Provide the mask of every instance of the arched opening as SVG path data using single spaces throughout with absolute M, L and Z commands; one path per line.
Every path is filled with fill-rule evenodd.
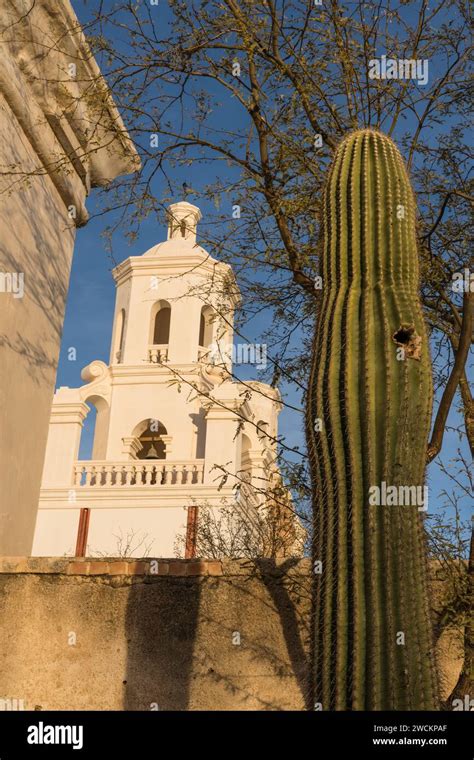
M 125 326 L 125 309 L 122 308 L 117 316 L 116 324 L 115 339 L 115 343 L 113 359 L 115 359 L 117 363 L 123 363 L 123 349 Z
M 170 327 L 171 308 L 169 303 L 165 301 L 160 301 L 152 308 L 151 331 L 151 338 L 150 343 L 153 345 L 168 345 L 169 341 Z
M 263 450 L 265 450 L 269 448 L 271 441 L 270 441 L 268 432 L 269 424 L 266 422 L 261 420 L 257 422 L 256 430 L 258 438 Z
M 212 342 L 213 336 L 213 324 L 212 320 L 213 314 L 213 309 L 209 306 L 204 306 L 201 310 L 200 320 L 199 341 L 199 346 L 205 348 L 209 348 Z
M 94 440 L 97 416 L 97 410 L 95 406 L 88 404 L 89 409 L 81 431 L 80 442 L 78 457 L 79 460 L 92 460 L 93 444 Z
M 137 459 L 147 460 L 151 460 L 155 459 L 162 460 L 166 459 L 166 443 L 162 436 L 167 436 L 167 430 L 161 422 L 155 419 L 150 419 L 135 428 L 134 434 L 138 439 L 141 444 L 141 448 L 137 454 Z
M 80 445 L 78 457 L 81 460 L 106 460 L 106 455 L 110 408 L 106 400 L 99 396 L 93 395 L 84 399 L 91 411 L 87 415 L 81 433 Z

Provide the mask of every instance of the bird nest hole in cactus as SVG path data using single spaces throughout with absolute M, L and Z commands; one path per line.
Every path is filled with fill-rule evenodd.
M 399 346 L 403 347 L 406 358 L 410 358 L 420 360 L 421 356 L 421 347 L 422 339 L 417 333 L 414 325 L 410 325 L 402 324 L 396 332 L 392 336 L 395 343 Z

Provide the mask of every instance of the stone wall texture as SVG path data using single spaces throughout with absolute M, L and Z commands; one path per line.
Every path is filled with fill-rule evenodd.
M 37 509 L 76 230 L 87 222 L 86 197 L 92 187 L 106 184 L 119 175 L 138 170 L 139 160 L 94 59 L 91 55 L 69 0 L 37 0 L 3 0 L 0 4 L 0 39 L 2 59 L 0 69 L 0 481 L 0 554 L 31 554 Z M 76 77 L 67 76 L 69 63 L 76 65 Z
M 309 638 L 310 570 L 308 559 L 217 561 L 177 560 L 74 560 L 66 558 L 19 558 L 0 559 L 0 707 L 22 704 L 26 710 L 155 710 L 302 710 L 309 706 L 310 696 L 307 686 Z M 461 666 L 458 642 L 450 640 L 449 651 L 444 653 L 445 687 L 454 683 Z

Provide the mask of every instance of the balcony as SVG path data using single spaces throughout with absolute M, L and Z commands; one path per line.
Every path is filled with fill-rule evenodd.
M 204 459 L 200 460 L 178 461 L 156 460 L 137 460 L 121 462 L 99 461 L 79 461 L 74 464 L 74 486 L 92 488 L 112 488 L 153 486 L 160 487 L 200 485 L 204 479 Z
M 222 484 L 218 475 L 205 476 L 205 460 L 201 459 L 173 461 L 169 460 L 136 460 L 116 461 L 94 460 L 85 460 L 73 462 L 67 482 L 59 482 L 43 485 L 40 494 L 40 509 L 77 509 L 81 507 L 87 507 L 91 509 L 140 508 L 181 508 L 190 504 L 198 504 L 221 505 L 224 499 L 233 503 L 237 497 L 233 484 Z
M 156 364 L 165 364 L 168 360 L 168 345 L 166 344 L 160 345 L 157 344 L 148 346 L 148 362 Z

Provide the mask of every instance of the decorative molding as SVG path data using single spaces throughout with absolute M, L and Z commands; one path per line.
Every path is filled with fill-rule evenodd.
M 50 424 L 64 424 L 77 423 L 82 426 L 90 410 L 88 406 L 83 401 L 69 402 L 59 401 L 59 403 L 53 403 L 51 411 Z
M 137 456 L 136 456 L 142 448 L 142 445 L 138 437 L 123 437 L 122 440 L 124 446 L 123 451 L 124 454 L 130 457 L 131 460 L 136 460 Z
M 33 4 L 20 1 L 4 3 L 0 9 L 0 32 L 2 40 L 2 65 L 0 69 L 0 90 L 43 166 L 43 173 L 50 177 L 66 207 L 74 206 L 76 215 L 71 221 L 77 226 L 86 224 L 88 216 L 84 202 L 89 187 L 106 184 L 119 175 L 139 170 L 138 155 L 126 131 L 108 88 L 86 42 L 82 29 L 69 0 L 37 0 Z
M 137 508 L 156 509 L 163 510 L 163 516 L 166 520 L 166 510 L 186 507 L 190 505 L 206 503 L 210 506 L 219 506 L 235 504 L 237 495 L 233 486 L 223 486 L 220 491 L 214 483 L 205 483 L 204 484 L 160 486 L 157 489 L 156 485 L 95 487 L 75 486 L 71 484 L 61 487 L 43 487 L 40 492 L 39 511 L 48 510 L 75 510 L 86 505 L 92 509 L 129 509 L 132 504 Z M 75 501 L 71 503 L 70 496 L 72 490 L 75 494 Z M 124 466 L 133 464 L 129 461 L 123 461 Z M 105 462 L 106 466 L 111 463 Z
M 103 361 L 95 360 L 81 370 L 81 377 L 85 382 L 89 383 L 98 382 L 109 378 L 109 368 Z
M 121 285 L 129 279 L 135 273 L 142 275 L 162 277 L 191 274 L 201 276 L 206 279 L 211 275 L 215 283 L 220 282 L 223 286 L 227 280 L 231 285 L 228 294 L 229 301 L 234 309 L 241 303 L 241 296 L 232 269 L 228 264 L 215 260 L 203 249 L 199 246 L 190 249 L 189 243 L 184 243 L 185 250 L 179 250 L 179 242 L 175 239 L 156 246 L 156 254 L 151 256 L 148 251 L 140 256 L 129 257 L 111 271 L 117 286 Z M 159 249 L 160 245 L 169 247 L 170 245 L 177 246 L 176 255 L 160 254 Z
M 164 442 L 165 446 L 165 453 L 167 458 L 172 452 L 172 443 L 173 437 L 170 435 L 159 435 L 158 438 Z

